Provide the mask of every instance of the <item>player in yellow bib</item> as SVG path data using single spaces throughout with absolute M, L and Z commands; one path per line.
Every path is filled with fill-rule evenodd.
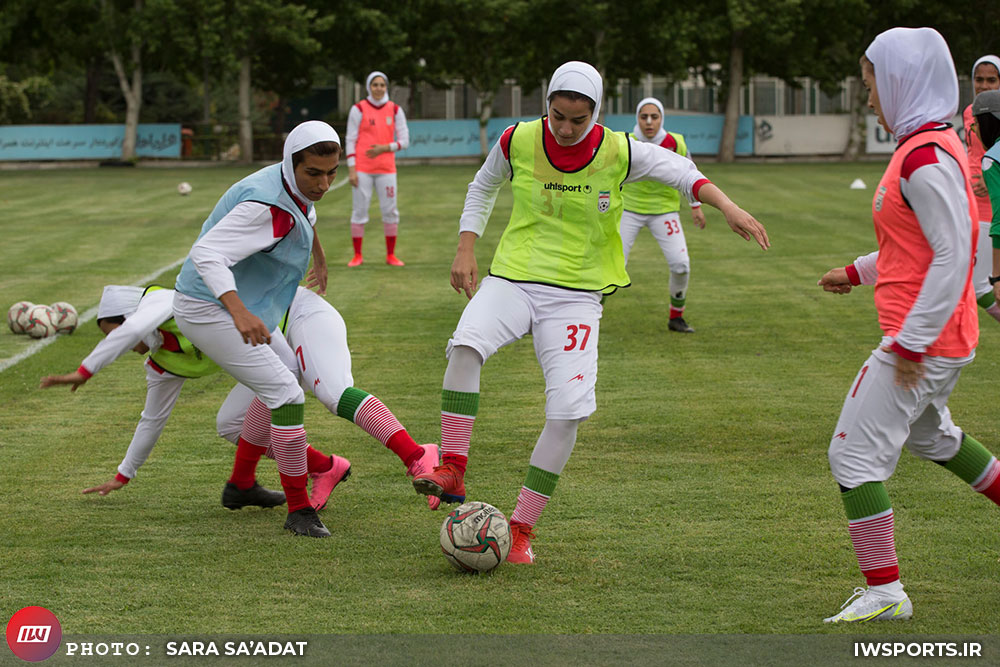
M 690 262 L 680 218 L 680 193 L 674 188 L 650 181 L 626 184 L 622 190 L 625 203 L 620 229 L 626 262 L 638 234 L 643 227 L 647 227 L 659 245 L 669 266 L 670 309 L 668 323 L 669 330 L 682 333 L 694 333 L 683 317 L 690 272 Z M 690 159 L 684 137 L 678 133 L 666 131 L 663 127 L 663 106 L 659 100 L 649 97 L 640 101 L 636 109 L 636 125 L 631 136 L 636 141 L 653 143 Z M 697 200 L 689 200 L 694 224 L 702 230 L 705 226 L 705 217 Z
M 700 173 L 690 160 L 652 144 L 639 143 L 596 123 L 603 94 L 602 78 L 591 65 L 574 61 L 560 66 L 550 78 L 547 117 L 515 125 L 504 132 L 469 187 L 460 224 L 459 246 L 451 271 L 451 286 L 471 299 L 447 347 L 448 365 L 442 386 L 442 465 L 413 479 L 416 490 L 450 503 L 465 499 L 464 476 L 474 420 L 478 410 L 481 365 L 500 348 L 531 333 L 546 385 L 546 422 L 531 456 L 528 472 L 511 517 L 513 543 L 508 562 L 534 563 L 533 527 L 552 493 L 575 444 L 578 425 L 596 410 L 595 390 L 602 295 L 629 284 L 618 226 L 623 208 L 622 184 L 652 179 L 721 209 L 733 231 L 767 249 L 769 242 L 764 228 Z M 511 218 L 501 238 L 489 272 L 479 289 L 474 243 L 484 230 L 500 186 L 510 180 L 514 201 Z

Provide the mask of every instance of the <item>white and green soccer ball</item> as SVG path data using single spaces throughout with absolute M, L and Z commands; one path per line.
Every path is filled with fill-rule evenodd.
M 10 330 L 16 334 L 24 334 L 28 322 L 27 313 L 36 305 L 28 301 L 19 301 L 11 306 L 8 311 L 7 319 Z
M 23 332 L 34 338 L 44 338 L 56 334 L 56 325 L 53 311 L 48 305 L 35 305 L 27 312 L 27 321 Z
M 502 563 L 508 556 L 512 543 L 512 538 L 509 524 L 505 516 L 494 506 L 481 502 L 467 502 L 451 512 L 445 519 L 440 529 L 440 542 L 443 554 L 450 564 L 457 569 L 466 572 L 488 572 Z
M 67 302 L 57 302 L 50 305 L 50 309 L 52 310 L 53 318 L 57 333 L 72 333 L 78 325 L 78 313 L 74 306 Z

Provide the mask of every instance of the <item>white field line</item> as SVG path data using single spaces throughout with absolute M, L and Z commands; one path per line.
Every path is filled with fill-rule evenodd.
M 38 340 L 14 356 L 0 361 L 0 373 L 35 354 L 60 338 L 64 333 Z M 132 285 L 145 286 L 164 273 L 173 269 L 182 264 L 186 258 L 185 256 L 141 278 Z M 96 304 L 79 315 L 78 326 L 90 321 L 96 316 L 98 307 Z M 349 182 L 345 179 L 331 187 L 330 191 L 336 190 Z

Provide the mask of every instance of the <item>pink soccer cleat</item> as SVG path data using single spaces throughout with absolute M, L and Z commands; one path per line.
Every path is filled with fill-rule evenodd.
M 356 254 L 349 262 L 347 265 L 349 267 L 357 267 L 363 263 L 363 256 L 360 254 Z
M 399 259 L 393 254 L 388 254 L 386 260 L 386 264 L 393 266 L 405 266 L 405 263 Z
M 433 471 L 416 476 L 412 482 L 417 492 L 425 495 L 437 497 L 442 501 L 448 503 L 463 503 L 465 499 L 464 472 L 449 463 L 434 467 Z
M 407 476 L 412 479 L 418 476 L 431 473 L 435 467 L 439 464 L 439 451 L 436 444 L 426 444 L 421 446 L 424 452 L 422 456 L 411 464 L 407 470 Z M 433 495 L 427 495 L 428 508 L 435 511 L 440 505 L 440 498 Z
M 347 459 L 336 455 L 331 455 L 332 465 L 328 471 L 321 473 L 310 473 L 309 477 L 312 481 L 312 489 L 309 497 L 311 506 L 317 511 L 322 510 L 326 505 L 329 497 L 335 487 L 348 478 L 351 472 L 351 464 Z

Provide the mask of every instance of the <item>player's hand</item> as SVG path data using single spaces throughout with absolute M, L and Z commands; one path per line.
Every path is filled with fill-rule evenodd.
M 82 491 L 83 494 L 87 494 L 96 492 L 101 496 L 106 496 L 111 492 L 122 488 L 125 484 L 120 481 L 116 478 L 113 478 L 108 481 L 98 486 L 87 488 Z
M 474 252 L 460 249 L 457 253 L 451 269 L 451 284 L 454 290 L 460 293 L 464 291 L 468 299 L 471 299 L 477 288 L 478 280 L 478 268 Z
M 997 283 L 992 287 L 993 291 L 994 297 L 999 303 L 1000 301 L 1000 283 Z
M 71 385 L 71 391 L 76 391 L 78 387 L 87 382 L 88 378 L 78 371 L 63 375 L 54 375 L 41 378 L 40 384 L 40 388 L 47 388 L 58 385 Z
M 306 285 L 307 289 L 314 289 L 318 295 L 325 295 L 328 281 L 328 269 L 324 260 L 319 266 L 314 258 L 313 266 L 309 270 L 306 276 Z
M 700 229 L 704 229 L 706 225 L 706 219 L 701 207 L 700 206 L 691 208 L 692 218 L 694 225 Z
M 989 190 L 981 175 L 973 175 L 971 184 L 974 194 L 978 197 L 985 197 L 989 195 Z
M 265 325 L 262 320 L 248 311 L 241 313 L 233 313 L 232 315 L 235 326 L 242 336 L 244 343 L 249 343 L 252 347 L 261 344 L 270 344 L 271 340 L 270 332 Z
M 389 151 L 389 146 L 381 144 L 373 144 L 366 152 L 366 156 L 369 158 L 374 158 L 384 153 Z
M 746 240 L 756 240 L 762 249 L 766 249 L 770 247 L 769 240 L 765 228 L 750 214 L 734 204 L 724 209 L 723 212 L 727 222 L 731 229 Z
M 905 390 L 913 390 L 924 376 L 925 370 L 923 363 L 906 359 L 896 354 L 895 384 Z M 888 350 L 883 347 L 882 350 Z
M 852 288 L 846 269 L 843 267 L 838 267 L 830 270 L 816 283 L 826 291 L 839 294 L 846 294 L 851 292 Z
M 358 178 L 356 168 L 352 166 L 353 167 L 349 167 L 349 171 L 348 180 L 351 186 L 356 188 L 358 185 Z

